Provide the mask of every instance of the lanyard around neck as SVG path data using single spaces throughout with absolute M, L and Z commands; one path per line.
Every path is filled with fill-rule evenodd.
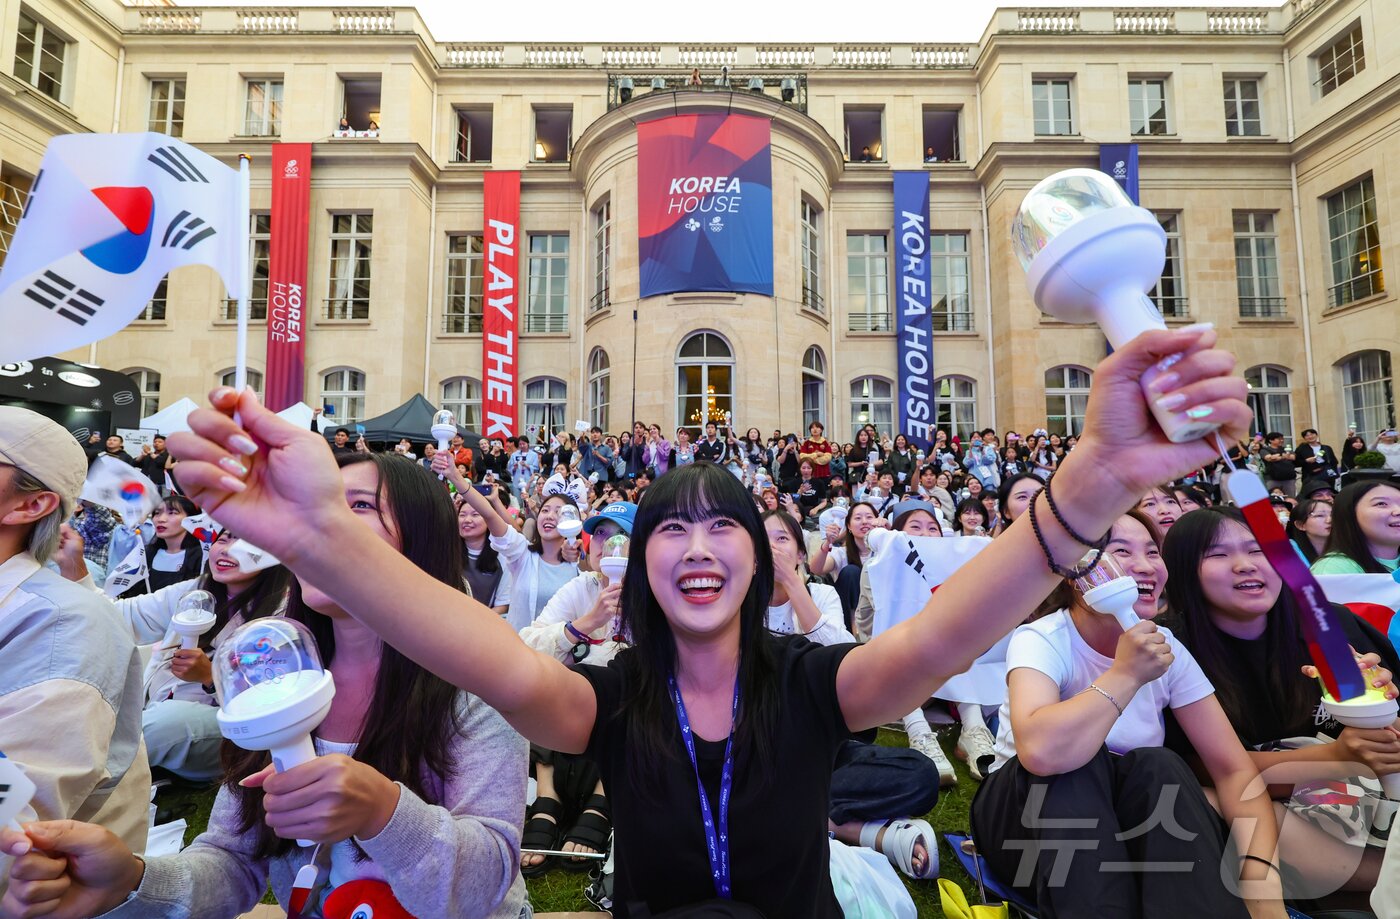
M 695 774 L 699 797 L 702 821 L 706 837 L 707 851 L 716 892 L 722 899 L 732 899 L 731 866 L 729 855 L 728 820 L 733 778 L 733 742 L 741 695 L 738 675 L 736 675 L 729 736 L 727 740 L 721 776 L 718 824 L 715 820 L 709 798 L 700 776 L 693 735 L 684 703 L 674 673 L 667 678 L 683 739 Z

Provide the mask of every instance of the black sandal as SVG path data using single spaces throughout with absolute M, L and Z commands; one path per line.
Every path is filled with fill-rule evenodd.
M 571 842 L 603 854 L 607 853 L 612 830 L 610 805 L 606 796 L 594 794 L 586 802 L 576 822 L 563 839 L 564 844 Z M 560 856 L 559 867 L 572 872 L 586 872 L 592 868 L 597 859 Z
M 522 849 L 539 849 L 550 850 L 559 848 L 558 841 L 561 830 L 559 824 L 564 808 L 559 800 L 548 797 L 538 797 L 528 811 L 528 818 L 524 825 L 521 842 Z M 545 856 L 542 862 L 531 866 L 521 865 L 521 873 L 523 877 L 530 878 L 545 874 L 552 866 L 555 856 Z

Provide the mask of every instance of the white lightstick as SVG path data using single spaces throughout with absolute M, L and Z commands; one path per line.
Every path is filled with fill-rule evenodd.
M 1074 585 L 1080 591 L 1085 604 L 1097 613 L 1114 616 L 1126 631 L 1142 621 L 1133 607 L 1140 597 L 1135 579 L 1125 573 L 1113 556 L 1102 554 L 1093 568 L 1082 577 L 1075 580 Z
M 600 570 L 608 580 L 609 585 L 620 583 L 625 574 L 628 564 L 628 559 L 625 553 L 629 543 L 627 536 L 620 533 L 614 535 L 608 539 L 605 545 L 605 555 L 599 559 Z
M 1396 700 L 1388 699 L 1381 689 L 1369 688 L 1365 694 L 1354 699 L 1338 702 L 1324 689 L 1322 693 L 1322 703 L 1330 716 L 1343 725 L 1360 729 L 1380 729 L 1392 727 L 1400 713 Z M 1400 802 L 1400 772 L 1380 776 L 1380 782 L 1387 797 Z M 1367 672 L 1367 683 L 1375 680 L 1378 672 L 1373 668 Z
M 244 749 L 270 751 L 275 769 L 280 773 L 316 758 L 311 735 L 328 714 L 335 692 L 333 676 L 322 664 L 314 638 L 304 625 L 286 618 L 262 618 L 239 627 L 221 645 L 214 659 L 213 674 L 221 705 L 216 717 L 223 736 Z M 311 845 L 309 841 L 297 840 L 303 846 Z
M 437 441 L 437 450 L 443 452 L 449 449 L 451 439 L 457 432 L 454 416 L 452 412 L 444 409 L 435 414 L 430 430 L 431 434 Z M 444 475 L 438 475 L 440 480 L 444 479 Z
M 197 649 L 199 640 L 214 624 L 216 620 L 215 608 L 216 604 L 215 598 L 208 590 L 191 590 L 184 595 L 178 603 L 177 610 L 171 621 L 171 629 L 181 637 L 181 650 Z
M 1071 168 L 1043 179 L 1027 194 L 1011 227 L 1012 241 L 1027 276 L 1027 285 L 1038 307 L 1045 313 L 1070 323 L 1098 323 L 1112 346 L 1119 349 L 1145 331 L 1166 328 L 1160 312 L 1145 293 L 1158 282 L 1165 262 L 1165 233 L 1152 213 L 1134 204 L 1111 177 L 1096 170 Z M 1151 407 L 1160 427 L 1173 443 L 1194 441 L 1216 430 L 1220 425 L 1188 417 L 1178 412 Z M 1145 390 L 1160 372 L 1155 366 L 1144 373 L 1141 382 Z
M 565 504 L 560 509 L 556 529 L 559 534 L 565 537 L 570 548 L 576 547 L 579 535 L 584 528 L 577 509 L 572 506 Z

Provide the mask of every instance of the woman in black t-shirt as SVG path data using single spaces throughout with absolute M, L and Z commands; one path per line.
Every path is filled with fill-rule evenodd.
M 628 919 L 642 903 L 654 913 L 718 897 L 753 907 L 773 919 L 837 919 L 841 913 L 829 877 L 827 818 L 831 766 L 840 741 L 908 713 L 1023 619 L 1059 581 L 1044 558 L 1071 565 L 1084 551 L 1068 529 L 1097 538 L 1151 485 L 1197 468 L 1213 454 L 1208 443 L 1170 444 L 1153 420 L 1140 379 L 1146 369 L 1172 355 L 1171 391 L 1153 390 L 1154 400 L 1175 395 L 1222 425 L 1225 438 L 1243 437 L 1251 417 L 1244 381 L 1229 376 L 1234 359 L 1214 348 L 1215 332 L 1201 328 L 1145 332 L 1098 365 L 1081 442 L 1054 477 L 1061 523 L 1043 495 L 1036 497 L 1040 539 L 1020 521 L 960 567 L 918 613 L 864 645 L 817 646 L 799 637 L 775 639 L 764 625 L 773 583 L 771 552 L 752 499 L 737 478 L 710 463 L 676 469 L 654 482 L 639 505 L 622 599 L 623 621 L 634 642 L 605 668 L 566 666 L 529 650 L 499 617 L 407 563 L 353 518 L 322 440 L 271 415 L 252 396 L 221 388 L 212 395 L 217 410 L 191 414 L 192 434 L 172 438 L 172 451 L 184 461 L 182 480 L 216 517 L 277 557 L 413 660 L 488 702 L 530 740 L 555 750 L 587 753 L 597 762 L 614 808 L 616 919 Z M 1243 801 L 1254 826 L 1241 867 L 1254 919 L 1283 919 L 1276 876 L 1265 856 L 1274 850 L 1274 819 L 1265 802 Z M 252 468 L 227 470 L 235 453 Z M 997 603 L 987 603 L 986 585 L 994 583 Z
M 1366 843 L 1373 821 L 1382 832 L 1386 829 L 1375 819 L 1379 799 L 1374 795 L 1342 809 L 1321 811 L 1298 787 L 1345 780 L 1359 774 L 1400 772 L 1400 738 L 1393 729 L 1367 730 L 1345 727 L 1321 712 L 1319 683 L 1301 674 L 1309 659 L 1294 601 L 1235 508 L 1206 508 L 1183 515 L 1169 530 L 1163 545 L 1172 631 L 1187 646 L 1213 684 L 1222 708 L 1277 798 L 1291 803 L 1275 805 L 1280 822 L 1280 850 L 1289 897 L 1317 897 L 1339 890 L 1370 891 L 1376 884 L 1384 847 Z M 1365 665 L 1396 666 L 1395 650 L 1385 636 L 1350 611 L 1335 607 L 1344 632 Z M 1180 730 L 1168 720 L 1167 746 L 1186 756 L 1194 752 Z M 1382 670 L 1378 678 L 1388 683 L 1390 674 Z

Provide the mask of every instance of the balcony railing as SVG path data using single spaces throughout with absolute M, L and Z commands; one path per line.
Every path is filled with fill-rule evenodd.
M 1378 268 L 1328 288 L 1327 308 L 1331 310 L 1385 291 L 1384 286 L 1382 269 Z
M 471 313 L 449 312 L 443 315 L 442 334 L 462 334 L 481 333 L 483 329 L 483 316 L 480 312 Z
M 265 321 L 267 317 L 267 299 L 251 299 L 249 305 L 250 321 Z M 221 321 L 237 321 L 238 300 L 234 299 L 226 299 L 222 302 L 219 317 Z
M 823 298 L 818 291 L 808 286 L 804 285 L 802 289 L 802 305 L 807 308 L 819 313 L 824 313 L 825 311 Z
M 1155 295 L 1150 298 L 1158 308 L 1164 318 L 1173 319 L 1180 319 L 1187 318 L 1189 314 L 1187 296 L 1165 296 Z
M 890 332 L 892 327 L 890 312 L 850 312 L 848 316 L 848 330 L 855 332 Z
M 689 85 L 689 73 L 615 73 L 608 76 L 608 106 L 610 110 L 642 97 L 658 93 L 747 93 L 767 96 L 805 112 L 807 100 L 807 82 L 805 73 L 777 73 L 770 71 L 732 71 L 728 72 L 726 84 L 722 74 L 708 73 L 700 86 Z M 682 95 L 677 101 L 685 101 Z
M 1252 319 L 1275 319 L 1286 318 L 1286 297 L 1241 297 L 1239 301 L 1239 314 L 1241 318 Z
M 936 310 L 931 313 L 932 327 L 933 332 L 974 332 L 973 319 L 971 311 L 942 311 Z
M 1135 33 L 1158 34 L 1176 32 L 1174 12 L 1170 10 L 1135 9 L 1131 10 L 1116 11 L 1114 15 L 1115 31 L 1122 33 Z
M 610 306 L 610 293 L 609 288 L 604 287 L 593 295 L 590 299 L 589 309 L 590 313 L 596 313 Z
M 524 318 L 524 331 L 528 333 L 563 333 L 568 331 L 568 315 L 561 313 L 525 313 Z
M 321 318 L 331 320 L 367 320 L 369 316 L 369 299 L 341 298 L 325 298 Z

